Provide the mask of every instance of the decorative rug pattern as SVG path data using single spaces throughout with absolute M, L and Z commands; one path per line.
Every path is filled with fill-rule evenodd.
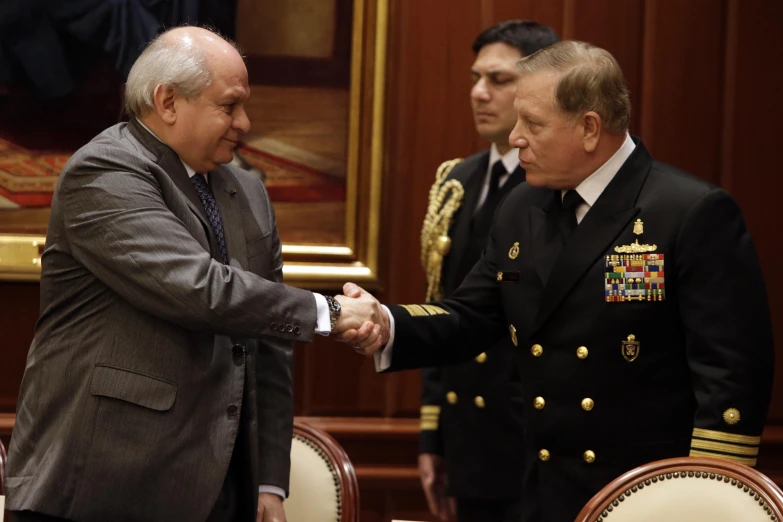
M 60 173 L 73 151 L 44 150 L 34 151 L 21 147 L 0 137 L 0 208 L 26 208 L 47 207 L 51 205 L 52 196 Z M 272 201 L 299 202 L 314 202 L 341 201 L 345 199 L 345 183 L 343 178 L 334 176 L 314 168 L 280 156 L 245 145 L 241 145 L 239 152 L 246 161 L 266 174 L 265 185 Z

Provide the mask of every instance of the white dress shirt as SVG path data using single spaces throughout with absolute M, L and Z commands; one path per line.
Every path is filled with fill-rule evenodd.
M 636 146 L 629 134 L 626 134 L 626 138 L 621 146 L 610 159 L 584 180 L 575 189 L 584 201 L 576 207 L 575 211 L 577 223 L 581 223 L 582 220 L 617 173 L 628 158 L 633 152 Z M 561 197 L 563 197 L 567 191 L 561 191 Z
M 575 209 L 577 223 L 580 223 L 589 210 L 595 203 L 601 194 L 612 180 L 625 162 L 633 152 L 636 146 L 629 134 L 626 134 L 626 138 L 622 145 L 610 159 L 579 184 L 575 189 L 584 201 Z M 376 371 L 380 372 L 391 366 L 395 328 L 394 319 L 388 308 L 384 306 L 390 325 L 390 338 L 386 346 L 374 354 L 374 360 Z M 566 191 L 561 191 L 562 198 Z M 494 164 L 491 160 L 490 165 Z
M 501 156 L 495 143 L 492 143 L 490 150 L 489 161 L 482 185 L 481 191 L 475 208 L 474 213 L 478 211 L 486 200 L 488 194 L 492 168 L 498 160 L 502 161 L 507 173 L 499 177 L 498 188 L 502 188 L 508 179 L 511 173 L 513 173 L 520 164 L 519 157 L 519 148 L 511 148 L 507 153 Z

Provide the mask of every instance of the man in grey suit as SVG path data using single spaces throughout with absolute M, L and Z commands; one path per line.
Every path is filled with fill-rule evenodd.
M 340 320 L 340 304 L 328 297 L 283 285 L 281 249 L 273 210 L 263 185 L 253 176 L 227 164 L 240 137 L 251 128 L 244 107 L 249 95 L 247 70 L 234 46 L 208 30 L 185 26 L 163 34 L 150 44 L 131 70 L 126 88 L 126 105 L 133 119 L 103 132 L 75 154 L 63 170 L 53 201 L 41 277 L 41 310 L 22 383 L 5 484 L 10 520 L 135 521 L 286 521 L 282 505 L 288 487 L 292 428 L 292 342 L 312 340 L 314 334 L 360 327 L 377 344 L 388 336 L 387 325 Z M 346 311 L 363 303 L 341 299 Z

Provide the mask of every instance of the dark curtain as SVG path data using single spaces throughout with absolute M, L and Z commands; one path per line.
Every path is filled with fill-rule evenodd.
M 236 0 L 1 0 L 0 5 L 0 82 L 9 85 L 29 84 L 42 99 L 53 99 L 67 95 L 73 90 L 82 72 L 104 54 L 110 56 L 118 72 L 125 78 L 144 46 L 162 30 L 176 25 L 203 23 L 211 25 L 229 37 L 233 36 L 236 12 Z

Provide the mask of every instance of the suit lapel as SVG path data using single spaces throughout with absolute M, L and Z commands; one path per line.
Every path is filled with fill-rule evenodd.
M 453 281 L 460 266 L 469 241 L 471 223 L 481 188 L 481 184 L 487 170 L 489 155 L 488 151 L 478 162 L 477 166 L 464 183 L 465 197 L 460 208 L 456 214 L 455 221 L 451 228 L 452 247 L 448 257 L 448 281 Z
M 210 243 L 215 243 L 215 238 L 208 220 L 204 212 L 202 204 L 178 155 L 168 146 L 159 140 L 139 124 L 136 119 L 131 119 L 128 124 L 128 128 L 132 135 L 149 151 L 156 157 L 156 162 L 169 176 L 180 191 L 186 198 L 187 203 L 192 212 L 201 220 L 210 239 Z
M 640 210 L 635 204 L 639 193 L 652 165 L 652 160 L 640 140 L 634 151 L 588 212 L 560 253 L 552 268 L 552 277 L 548 278 L 536 320 L 533 326 L 533 331 L 539 330 L 584 274 L 606 251 Z M 594 285 L 601 286 L 603 281 L 594 281 Z
M 542 288 L 546 284 L 552 268 L 562 248 L 562 241 L 557 228 L 557 220 L 559 208 L 554 199 L 558 194 L 553 191 L 546 191 L 539 204 L 530 207 L 529 214 L 529 226 L 530 250 L 536 270 L 542 283 Z
M 517 167 L 511 174 L 504 185 L 500 189 L 501 199 L 508 195 L 513 189 L 525 181 L 526 177 L 525 170 L 521 167 Z
M 230 260 L 229 264 L 246 270 L 248 266 L 247 251 L 242 225 L 242 215 L 238 191 L 240 187 L 233 173 L 227 168 L 219 167 L 216 171 L 209 173 L 210 184 L 221 214 L 226 242 L 226 246 Z

